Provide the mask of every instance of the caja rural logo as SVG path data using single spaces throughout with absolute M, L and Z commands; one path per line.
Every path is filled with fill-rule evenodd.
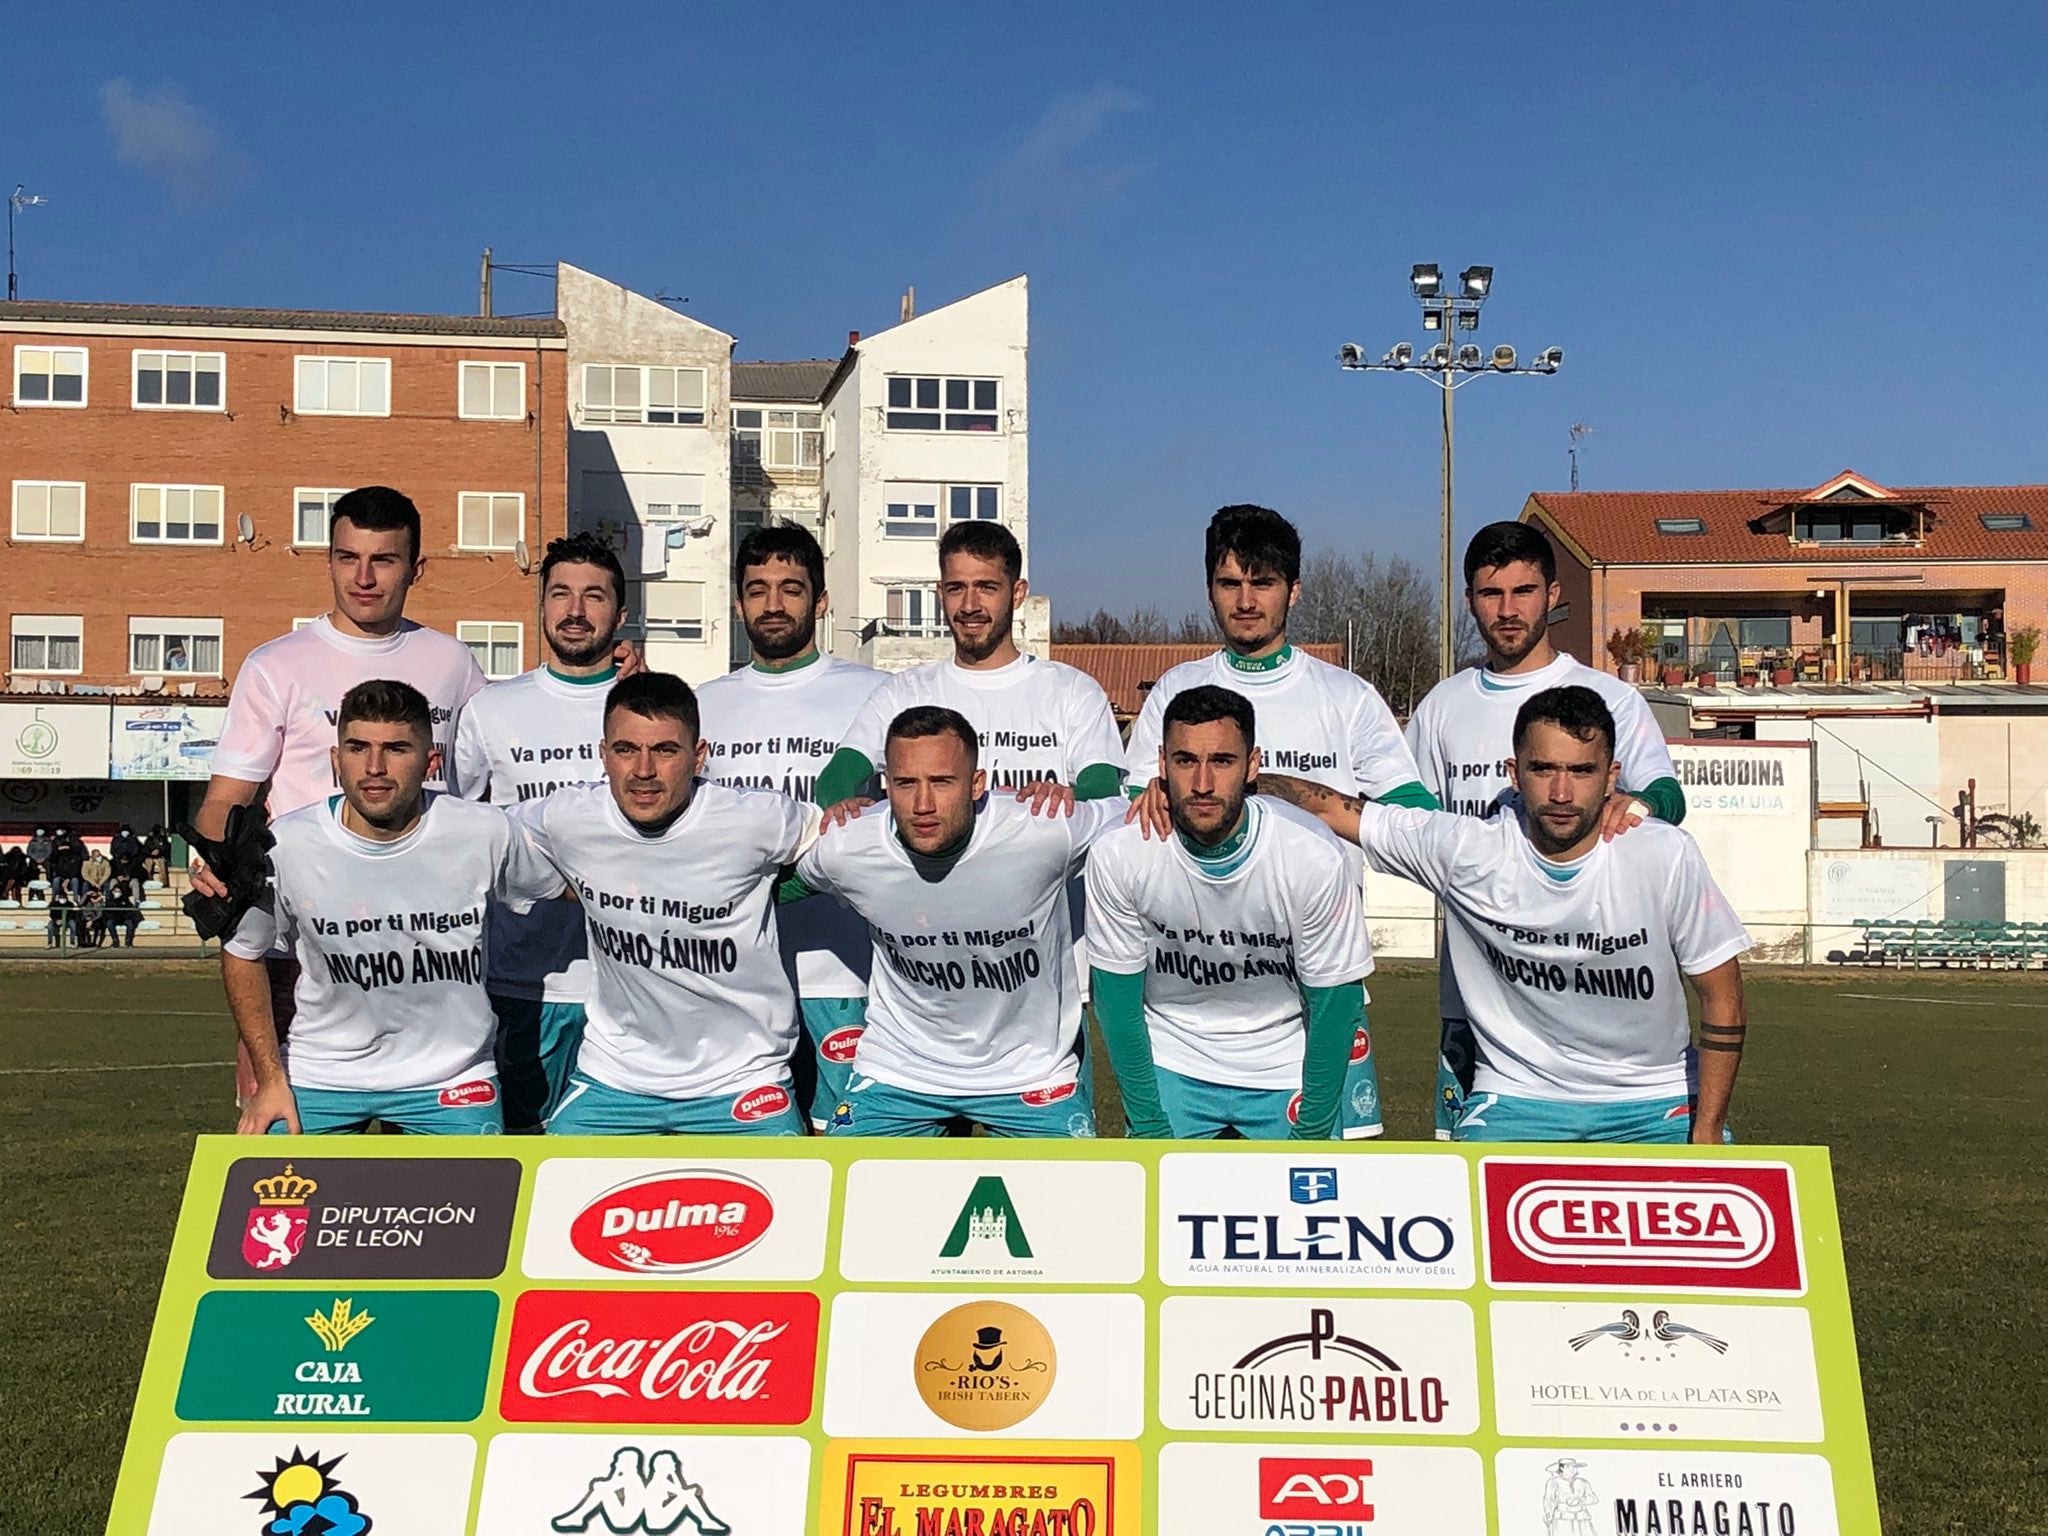
M 593 1196 L 572 1221 L 568 1237 L 577 1253 L 591 1262 L 615 1270 L 654 1275 L 686 1274 L 718 1266 L 754 1248 L 766 1235 L 774 1219 L 774 1204 L 766 1188 L 738 1174 L 708 1169 L 678 1169 L 646 1174 Z
M 1489 1281 L 1498 1286 L 1607 1285 L 1633 1287 L 1655 1284 L 1669 1289 L 1799 1294 L 1805 1289 L 1791 1173 L 1786 1165 L 1689 1162 L 1554 1161 L 1490 1158 L 1482 1160 Z

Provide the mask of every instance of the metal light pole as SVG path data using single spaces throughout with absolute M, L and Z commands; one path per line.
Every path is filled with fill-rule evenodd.
M 33 206 L 45 205 L 47 200 L 39 195 L 26 194 L 23 184 L 18 184 L 8 198 L 8 253 L 7 298 L 11 301 L 18 299 L 18 284 L 15 259 L 14 221 L 17 210 Z
M 1440 675 L 1450 677 L 1455 667 L 1454 650 L 1456 595 L 1453 537 L 1454 392 L 1486 374 L 1531 375 L 1557 373 L 1564 355 L 1559 347 L 1549 347 L 1527 364 L 1518 363 L 1514 348 L 1503 343 L 1486 356 L 1474 342 L 1452 347 L 1451 331 L 1476 332 L 1481 307 L 1492 290 L 1493 267 L 1472 265 L 1459 274 L 1457 293 L 1446 293 L 1440 266 L 1419 263 L 1411 269 L 1411 291 L 1420 304 L 1424 329 L 1440 333 L 1440 339 L 1418 356 L 1412 343 L 1399 343 L 1374 363 L 1357 343 L 1345 343 L 1338 352 L 1339 365 L 1348 371 L 1388 371 L 1415 374 L 1440 389 L 1442 399 Z

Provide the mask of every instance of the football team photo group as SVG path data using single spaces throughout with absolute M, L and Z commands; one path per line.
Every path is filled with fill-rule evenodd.
M 1015 618 L 1028 589 L 1018 540 L 998 522 L 956 522 L 938 543 L 937 591 L 952 656 L 892 674 L 822 652 L 826 561 L 808 530 L 772 522 L 737 542 L 731 581 L 751 661 L 698 688 L 649 667 L 628 633 L 627 578 L 613 545 L 586 533 L 554 540 L 536 566 L 541 666 L 488 685 L 465 643 L 405 618 L 407 594 L 425 573 L 418 509 L 400 490 L 372 485 L 338 498 L 329 525 L 330 611 L 254 652 L 237 675 L 194 835 L 193 921 L 214 938 L 240 1044 L 241 1132 L 1094 1137 L 1098 1080 L 1113 1083 L 1128 1136 L 1315 1140 L 1379 1136 L 1383 1094 L 1431 1096 L 1440 1139 L 1721 1143 L 1747 1026 L 1739 958 L 1751 941 L 1682 823 L 1686 801 L 1660 731 L 1637 690 L 1554 649 L 1546 627 L 1560 595 L 1550 543 L 1528 523 L 1489 524 L 1464 551 L 1464 596 L 1486 654 L 1424 697 L 1404 731 L 1372 684 L 1289 643 L 1304 555 L 1293 524 L 1260 505 L 1223 507 L 1173 560 L 1192 584 L 1199 563 L 1220 645 L 1159 678 L 1124 739 L 1102 687 L 1085 673 L 1020 649 Z M 1372 1045 L 1366 870 L 1419 884 L 1442 910 L 1439 1058 L 1383 1062 Z

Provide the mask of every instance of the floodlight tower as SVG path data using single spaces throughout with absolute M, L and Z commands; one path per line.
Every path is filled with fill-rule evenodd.
M 1492 266 L 1469 266 L 1458 275 L 1456 292 L 1446 291 L 1442 270 L 1437 264 L 1415 264 L 1411 271 L 1411 292 L 1420 305 L 1423 329 L 1440 337 L 1419 357 L 1412 343 L 1400 342 L 1374 363 L 1356 343 L 1346 343 L 1339 349 L 1338 362 L 1347 371 L 1388 371 L 1415 374 L 1439 388 L 1441 395 L 1441 600 L 1439 650 L 1441 675 L 1448 678 L 1454 669 L 1455 597 L 1453 543 L 1453 508 L 1454 392 L 1487 373 L 1518 375 L 1554 374 L 1562 364 L 1562 348 L 1551 346 L 1526 363 L 1518 363 L 1514 347 L 1499 344 L 1486 356 L 1475 342 L 1452 346 L 1451 331 L 1470 333 L 1478 329 L 1481 308 L 1491 292 L 1494 274 Z

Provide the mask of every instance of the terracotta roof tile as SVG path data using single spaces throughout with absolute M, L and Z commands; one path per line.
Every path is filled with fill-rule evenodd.
M 839 359 L 806 359 L 787 361 L 736 361 L 732 364 L 731 399 L 741 402 L 818 402 L 839 364 Z
M 1114 712 L 1120 719 L 1133 717 L 1139 712 L 1152 685 L 1172 667 L 1212 654 L 1217 647 L 1212 644 L 1053 644 L 1051 658 L 1090 674 L 1107 692 Z M 1339 643 L 1302 644 L 1298 649 L 1334 665 L 1343 665 L 1343 647 Z

